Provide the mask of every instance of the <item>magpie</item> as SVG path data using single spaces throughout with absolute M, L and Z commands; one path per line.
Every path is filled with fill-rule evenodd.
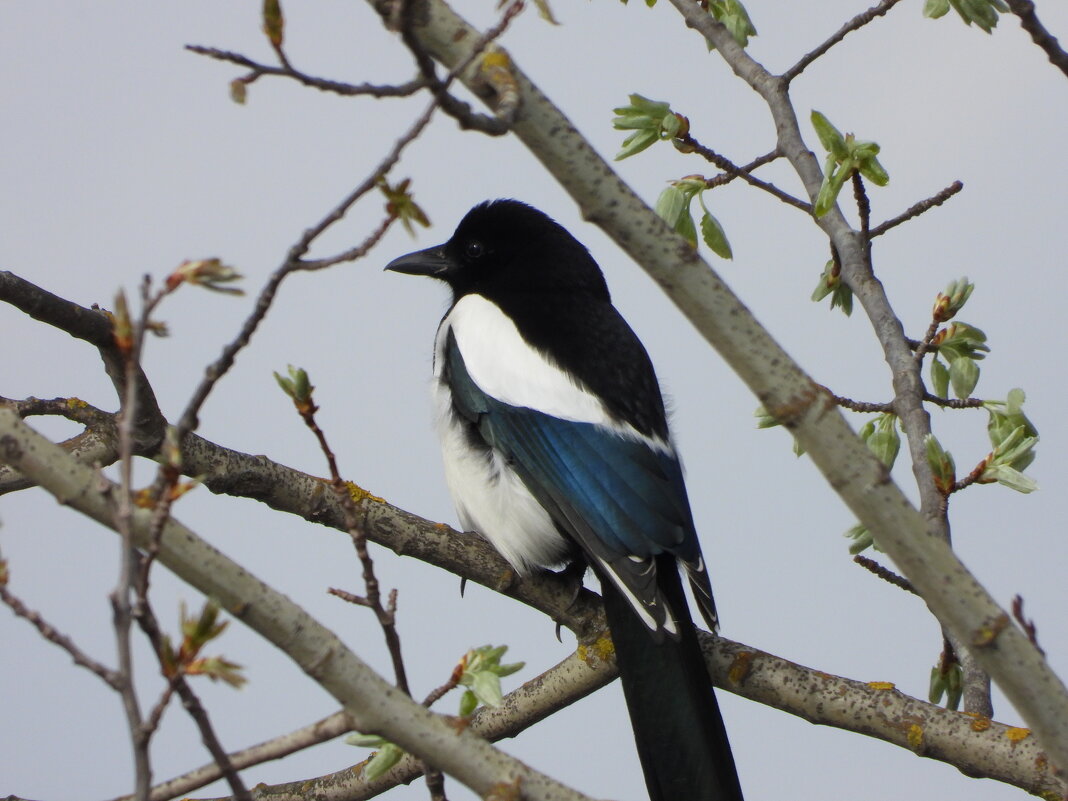
M 601 270 L 586 248 L 559 224 L 537 209 L 513 199 L 478 204 L 465 216 L 448 242 L 392 260 L 386 270 L 441 279 L 452 289 L 452 303 L 440 323 L 434 344 L 433 397 L 447 480 L 463 528 L 483 534 L 520 574 L 583 560 L 598 577 L 638 751 L 651 801 L 741 801 L 742 797 L 731 750 L 682 587 L 684 573 L 705 622 L 714 631 L 717 621 L 710 583 L 691 514 L 680 462 L 670 435 L 662 396 L 648 352 L 613 305 Z

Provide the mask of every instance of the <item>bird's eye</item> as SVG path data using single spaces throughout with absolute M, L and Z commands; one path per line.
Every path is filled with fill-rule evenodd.
M 465 255 L 470 259 L 474 260 L 480 258 L 485 252 L 485 247 L 479 240 L 469 240 L 465 246 Z

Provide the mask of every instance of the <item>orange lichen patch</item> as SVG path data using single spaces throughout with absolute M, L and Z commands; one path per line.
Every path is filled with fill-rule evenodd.
M 916 752 L 922 748 L 924 740 L 924 733 L 922 727 L 916 724 L 911 724 L 908 730 L 907 735 L 908 746 Z
M 366 499 L 378 503 L 385 503 L 384 499 L 378 496 L 373 495 L 370 491 L 363 489 L 353 482 L 345 482 L 349 492 L 350 496 L 354 502 L 359 503 Z
M 830 401 L 830 392 L 820 385 L 813 383 L 810 388 L 789 398 L 784 403 L 771 407 L 765 403 L 765 408 L 768 414 L 784 426 L 791 427 L 805 415 L 814 402 L 822 394 Z M 833 400 L 829 404 L 833 406 Z
M 87 402 L 76 397 L 71 397 L 66 400 L 67 407 L 73 410 L 86 408 L 90 405 Z
M 447 719 L 448 724 L 458 733 L 460 733 L 468 728 L 470 724 L 470 718 L 449 716 Z
M 577 650 L 578 657 L 588 664 L 597 661 L 606 661 L 612 657 L 615 651 L 614 644 L 609 635 L 605 634 L 590 644 L 580 644 Z
M 737 685 L 742 683 L 751 671 L 755 653 L 750 651 L 742 651 L 734 658 L 728 672 L 728 678 L 730 682 Z
M 989 730 L 991 727 L 992 723 L 991 719 L 983 715 L 975 714 L 971 725 L 971 729 L 976 732 L 981 732 Z
M 1019 742 L 1027 738 L 1031 733 L 1029 729 L 1018 727 L 1009 727 L 1005 733 L 1006 738 L 1014 743 Z
M 146 488 L 137 491 L 133 493 L 132 498 L 134 505 L 139 508 L 150 509 L 155 506 L 156 497 L 154 493 L 151 489 Z
M 482 69 L 499 68 L 511 68 L 511 63 L 510 58 L 506 53 L 499 51 L 495 51 L 484 54 L 482 61 Z
M 893 682 L 878 681 L 866 682 L 869 689 L 880 691 L 896 690 L 896 686 Z
M 1003 613 L 982 625 L 973 635 L 972 641 L 973 645 L 980 647 L 985 647 L 990 645 L 996 640 L 998 636 L 1009 624 L 1009 620 L 1007 615 Z
M 518 801 L 521 797 L 520 784 L 521 786 L 521 778 L 517 777 L 513 782 L 499 782 L 492 785 L 483 797 L 485 801 Z

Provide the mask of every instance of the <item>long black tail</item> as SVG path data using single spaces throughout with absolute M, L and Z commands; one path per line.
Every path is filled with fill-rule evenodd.
M 602 593 L 634 734 L 651 801 L 742 801 L 743 798 L 725 728 L 701 653 L 678 573 L 672 561 L 658 576 L 665 597 L 678 619 L 679 638 L 664 637 L 658 642 L 611 580 L 602 580 Z

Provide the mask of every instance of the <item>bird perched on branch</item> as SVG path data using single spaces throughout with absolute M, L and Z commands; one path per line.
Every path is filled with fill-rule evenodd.
M 439 325 L 434 348 L 434 399 L 447 479 L 463 528 L 483 534 L 519 573 L 583 559 L 598 575 L 641 764 L 652 801 L 739 801 L 742 797 L 731 751 L 686 601 L 680 572 L 685 575 L 706 624 L 717 627 L 713 597 L 655 372 L 644 347 L 614 306 L 599 266 L 581 243 L 544 213 L 512 199 L 480 203 L 464 217 L 449 242 L 395 259 L 386 270 L 441 279 L 452 289 L 453 302 Z

